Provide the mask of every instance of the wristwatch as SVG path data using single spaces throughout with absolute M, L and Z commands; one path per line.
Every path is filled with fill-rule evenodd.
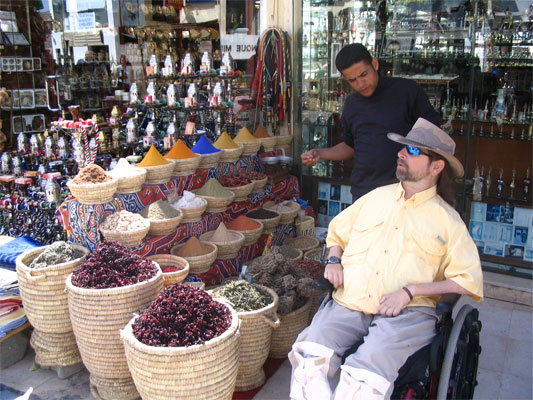
M 337 264 L 341 263 L 341 259 L 337 257 L 333 256 L 331 257 L 329 257 L 326 261 L 326 265 L 331 264 Z

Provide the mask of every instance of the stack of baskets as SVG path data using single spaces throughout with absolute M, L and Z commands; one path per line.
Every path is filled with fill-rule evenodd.
M 235 197 L 235 192 L 234 194 L 232 190 L 232 195 L 228 197 L 218 197 L 201 195 L 197 195 L 197 196 L 205 199 L 208 203 L 206 211 L 213 213 L 218 212 L 222 212 L 226 211 L 227 207 L 232 203 Z M 194 193 L 197 191 L 193 191 Z
M 130 321 L 132 314 L 141 312 L 152 302 L 163 287 L 163 277 L 160 270 L 156 275 L 147 281 L 122 287 L 106 289 L 88 289 L 74 286 L 71 281 L 72 274 L 67 278 L 66 285 L 68 296 L 68 304 L 72 326 L 83 362 L 90 373 L 91 391 L 95 398 L 112 399 L 136 399 L 139 395 L 134 384 L 127 364 L 119 331 Z
M 178 226 L 181 222 L 183 218 L 183 212 L 179 209 L 175 209 L 176 211 L 175 216 L 169 218 L 161 219 L 148 219 L 148 207 L 147 207 L 139 212 L 143 217 L 149 220 L 150 225 L 148 233 L 152 235 L 167 235 L 175 232 Z
M 81 204 L 90 205 L 107 203 L 113 201 L 113 196 L 117 190 L 119 181 L 116 177 L 106 182 L 96 183 L 77 184 L 70 180 L 67 185 L 72 194 Z
M 187 223 L 198 222 L 202 220 L 202 215 L 206 210 L 208 206 L 208 202 L 204 198 L 204 204 L 200 206 L 196 207 L 177 207 L 182 211 L 183 215 L 183 219 L 182 219 L 181 223 Z M 180 196 L 175 198 L 175 203 L 182 197 Z
M 300 209 L 300 205 L 296 202 L 292 201 L 285 201 L 281 203 L 277 204 L 272 201 L 268 201 L 262 206 L 266 209 L 280 214 L 280 219 L 279 224 L 291 224 L 294 220 L 298 213 Z
M 196 171 L 200 164 L 201 158 L 200 154 L 196 157 L 194 157 L 183 159 L 171 159 L 174 163 L 174 168 L 172 174 L 174 176 L 186 176 L 193 175 Z
M 121 332 L 123 342 L 128 365 L 132 376 L 139 393 L 143 399 L 180 399 L 189 400 L 194 399 L 231 400 L 234 391 L 239 363 L 239 345 L 240 341 L 239 320 L 236 313 L 232 308 L 228 307 L 231 311 L 232 322 L 229 328 L 221 335 L 202 344 L 188 347 L 161 347 L 149 346 L 142 343 L 133 335 L 132 325 L 138 317 L 134 317 Z
M 143 167 L 147 172 L 145 183 L 150 185 L 161 184 L 167 183 L 170 179 L 174 171 L 175 165 L 175 160 L 171 159 L 167 159 L 168 163 L 166 164 L 151 166 L 145 166 Z
M 251 193 L 258 193 L 262 191 L 268 180 L 268 176 L 264 175 L 266 176 L 262 179 L 258 180 L 253 180 L 251 181 L 255 184 Z
M 67 366 L 81 363 L 81 358 L 76 343 L 69 316 L 67 295 L 65 291 L 65 283 L 67 276 L 83 262 L 89 250 L 82 246 L 73 243 L 72 247 L 82 255 L 80 258 L 64 263 L 49 266 L 44 268 L 36 269 L 28 268 L 32 261 L 50 246 L 46 246 L 27 251 L 18 256 L 16 260 L 16 268 L 20 291 L 26 316 L 34 329 L 31 338 L 31 344 L 35 351 L 35 362 L 44 367 Z
M 248 199 L 248 195 L 251 194 L 251 193 L 255 186 L 255 182 L 250 182 L 250 183 L 242 185 L 243 186 L 230 187 L 226 187 L 226 189 L 230 190 L 235 193 L 235 198 L 232 200 L 236 202 L 245 201 Z
M 262 223 L 264 227 L 263 232 L 263 234 L 269 234 L 275 231 L 277 226 L 279 223 L 281 216 L 278 214 L 277 216 L 270 218 L 261 218 L 261 219 L 250 217 L 247 215 L 248 217 L 254 220 Z
M 142 186 L 146 179 L 147 173 L 146 169 L 139 167 L 133 167 L 137 173 L 129 176 L 124 176 L 118 177 L 118 184 L 117 188 L 116 193 L 124 194 L 129 193 L 135 193 L 141 190 Z M 109 175 L 113 176 L 113 170 L 108 172 Z
M 241 142 L 235 140 L 235 144 L 236 143 L 243 146 L 243 155 L 256 155 L 259 150 L 261 146 L 261 142 L 257 140 L 253 141 Z
M 295 221 L 296 230 L 297 236 L 314 236 L 315 234 L 315 221 L 314 217 L 310 216 L 306 216 L 302 219 L 298 218 Z
M 181 257 L 189 263 L 189 273 L 194 274 L 199 274 L 207 272 L 210 268 L 217 258 L 218 252 L 218 247 L 213 243 L 202 241 L 203 245 L 208 247 L 211 249 L 208 253 L 201 255 L 197 256 L 193 256 Z M 181 243 L 172 247 L 170 251 L 172 255 L 177 255 L 176 252 L 183 247 L 186 243 Z
M 276 358 L 285 358 L 291 350 L 292 346 L 300 332 L 308 325 L 309 313 L 311 304 L 311 300 L 307 299 L 306 303 L 298 309 L 288 314 L 280 315 L 280 324 L 278 328 L 273 331 L 270 348 L 269 357 Z
M 125 246 L 132 248 L 139 246 L 144 238 L 148 234 L 151 225 L 149 220 L 145 219 L 146 222 L 144 227 L 135 230 L 127 231 L 117 231 L 105 229 L 100 227 L 100 231 L 106 240 L 119 242 Z
M 270 137 L 265 137 L 257 138 L 257 139 L 261 144 L 263 146 L 263 150 L 264 152 L 268 152 L 273 151 L 277 143 L 277 138 L 279 137 L 273 136 L 268 136 Z
M 203 234 L 199 237 L 200 240 L 205 242 L 212 243 L 216 245 L 218 249 L 217 259 L 228 259 L 235 258 L 238 254 L 245 240 L 244 236 L 241 232 L 230 230 L 228 230 L 228 240 L 224 242 L 214 241 L 213 242 L 212 238 L 214 231 L 210 231 Z
M 147 258 L 159 264 L 162 270 L 163 277 L 164 281 L 164 287 L 169 286 L 174 283 L 182 283 L 187 276 L 189 272 L 189 263 L 184 258 L 169 254 L 159 254 L 157 255 L 148 256 Z M 168 272 L 164 272 L 164 266 L 171 266 L 179 269 L 176 271 Z
M 316 237 L 312 236 L 299 236 L 294 238 L 289 238 L 284 241 L 285 245 L 302 250 L 304 253 L 307 251 L 319 246 L 319 241 Z
M 212 153 L 202 154 L 200 156 L 201 160 L 200 158 L 199 168 L 212 168 L 217 167 L 219 161 L 221 157 L 223 152 L 220 150 Z
M 257 228 L 249 230 L 241 230 L 237 231 L 244 235 L 244 241 L 242 245 L 243 247 L 246 246 L 253 244 L 259 239 L 263 232 L 264 227 L 262 222 L 258 220 L 255 221 L 260 225 Z
M 222 153 L 220 157 L 220 162 L 235 162 L 239 159 L 242 154 L 244 150 L 244 145 L 240 144 L 239 143 L 238 148 L 230 149 L 222 149 Z

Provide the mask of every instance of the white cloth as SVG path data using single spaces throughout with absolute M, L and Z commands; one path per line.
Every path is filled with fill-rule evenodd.
M 334 400 L 383 400 L 392 384 L 379 375 L 364 369 L 355 368 L 348 366 L 341 366 L 342 370 L 339 383 L 336 388 L 334 396 Z

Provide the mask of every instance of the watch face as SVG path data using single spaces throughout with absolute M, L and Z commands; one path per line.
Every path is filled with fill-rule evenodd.
M 327 259 L 327 263 L 329 264 L 340 263 L 340 258 L 336 257 L 332 256 L 334 257 L 330 257 Z

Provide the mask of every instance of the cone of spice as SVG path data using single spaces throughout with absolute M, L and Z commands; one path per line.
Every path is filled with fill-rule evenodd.
M 194 146 L 193 145 L 192 151 L 196 153 L 201 155 L 200 163 L 198 168 L 212 168 L 217 166 L 223 151 L 213 146 L 213 145 L 203 134 Z
M 196 274 L 207 272 L 217 257 L 218 249 L 216 245 L 212 243 L 203 242 L 194 236 L 191 236 L 185 243 L 181 243 L 176 245 L 171 248 L 171 254 L 184 258 L 189 262 L 189 273 Z
M 86 204 L 90 205 L 95 204 L 103 204 L 112 201 L 114 192 L 116 192 L 118 184 L 118 179 L 110 177 L 99 165 L 91 164 L 80 170 L 76 177 L 67 183 L 67 185 L 74 197 L 82 204 Z
M 241 215 L 234 220 L 228 223 L 227 226 L 228 229 L 241 232 L 245 237 L 245 241 L 243 242 L 243 246 L 247 246 L 254 243 L 258 240 L 261 235 L 263 231 L 263 225 L 260 221 L 249 218 L 244 215 Z
M 235 193 L 234 192 L 223 187 L 217 179 L 211 177 L 203 187 L 197 190 L 193 191 L 196 195 L 204 198 L 208 203 L 207 212 L 224 212 L 229 204 L 232 202 L 235 197 Z
M 206 244 L 201 242 L 197 237 L 193 236 L 186 241 L 184 245 L 172 253 L 181 257 L 194 257 L 201 256 L 207 254 L 212 251 L 212 248 Z
M 120 158 L 115 167 L 107 173 L 113 177 L 118 179 L 117 193 L 134 193 L 140 190 L 146 178 L 147 171 L 141 167 L 132 166 L 125 158 Z
M 175 165 L 173 175 L 180 176 L 186 176 L 194 174 L 197 168 L 199 167 L 201 159 L 200 155 L 195 153 L 191 150 L 188 147 L 180 138 L 167 154 L 165 157 L 174 161 Z
M 147 176 L 145 182 L 147 184 L 162 184 L 169 181 L 174 169 L 174 160 L 168 160 L 160 154 L 153 144 L 141 162 L 137 166 L 145 168 L 147 171 Z
M 177 160 L 189 159 L 199 157 L 199 154 L 194 153 L 180 138 L 176 143 L 169 151 L 165 157 Z
M 81 169 L 72 182 L 78 184 L 88 184 L 108 182 L 108 181 L 112 180 L 112 177 L 106 174 L 105 170 L 96 164 L 91 164 Z
M 142 167 L 150 167 L 163 165 L 171 163 L 171 162 L 161 155 L 154 145 L 152 145 L 142 160 L 137 166 Z
M 260 125 L 258 125 L 255 131 L 253 136 L 256 138 L 268 138 L 272 136 Z
M 274 136 L 270 136 L 268 132 L 260 125 L 256 128 L 256 129 L 254 133 L 254 137 L 258 139 L 259 143 L 260 141 L 263 146 L 263 150 L 266 152 L 271 151 L 273 151 L 276 144 L 277 138 Z
M 256 154 L 261 146 L 261 142 L 257 138 L 252 135 L 246 127 L 243 127 L 234 139 L 234 143 L 242 144 L 244 148 L 243 154 L 247 155 L 251 155 Z
M 215 147 L 219 149 L 235 149 L 239 148 L 239 145 L 235 143 L 233 139 L 231 138 L 227 132 L 223 132 L 213 145 Z
M 245 238 L 243 234 L 236 231 L 228 230 L 223 222 L 221 222 L 216 230 L 207 232 L 200 236 L 200 239 L 206 241 L 214 243 L 218 248 L 218 259 L 226 259 L 235 258 L 244 242 Z
M 149 233 L 153 235 L 166 235 L 175 232 L 177 227 L 183 219 L 183 212 L 180 210 L 172 206 L 166 201 L 161 199 L 151 204 L 139 213 L 150 221 L 150 228 Z

